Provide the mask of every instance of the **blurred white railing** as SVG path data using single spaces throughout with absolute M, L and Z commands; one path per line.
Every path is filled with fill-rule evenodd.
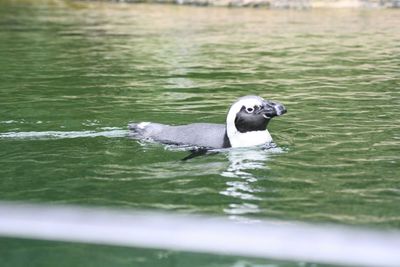
M 294 261 L 301 261 L 333 264 L 337 265 L 378 266 L 400 266 L 400 231 L 381 231 L 340 226 L 326 225 L 315 225 L 300 223 L 263 220 L 249 223 L 230 220 L 226 218 L 147 212 L 142 212 L 120 209 L 85 208 L 73 206 L 57 206 L 22 204 L 0 202 L 0 236 L 6 237 L 78 242 L 110 245 L 140 247 L 198 252 L 215 253 Z

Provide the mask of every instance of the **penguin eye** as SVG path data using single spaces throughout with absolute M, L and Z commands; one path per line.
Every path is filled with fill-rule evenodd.
M 254 108 L 250 107 L 248 108 L 246 108 L 246 110 L 248 113 L 252 113 L 254 110 Z

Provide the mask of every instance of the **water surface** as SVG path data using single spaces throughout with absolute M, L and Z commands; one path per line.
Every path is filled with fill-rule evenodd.
M 260 218 L 268 218 L 322 223 L 326 222 L 383 228 L 400 228 L 400 28 L 400 17 L 397 10 L 319 10 L 299 11 L 251 9 L 202 8 L 156 5 L 139 5 L 43 1 L 36 3 L 25 1 L 0 1 L 0 200 L 125 207 L 227 216 L 235 220 L 254 221 Z M 254 149 L 232 150 L 184 161 L 189 152 L 161 145 L 139 142 L 126 138 L 128 122 L 151 121 L 172 124 L 196 122 L 224 123 L 228 107 L 236 98 L 248 94 L 254 94 L 284 103 L 289 113 L 270 122 L 269 129 L 279 148 L 269 151 Z M 2 266 L 25 266 L 33 259 L 32 266 L 53 266 L 62 257 L 65 266 L 187 266 L 262 266 L 309 266 L 305 263 L 291 263 L 151 250 L 113 248 L 59 243 L 2 239 L 0 248 Z

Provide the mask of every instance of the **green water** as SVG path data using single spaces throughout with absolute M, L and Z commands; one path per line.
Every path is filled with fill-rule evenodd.
M 5 1 L 0 1 L 0 200 L 122 207 L 226 216 L 238 221 L 265 218 L 346 224 L 379 228 L 400 228 L 400 29 L 400 13 L 396 10 L 319 10 L 300 11 L 249 9 L 202 8 L 156 5 L 138 5 L 44 1 Z M 126 137 L 128 122 L 149 121 L 176 124 L 195 122 L 224 123 L 228 107 L 236 98 L 248 94 L 255 94 L 284 103 L 288 110 L 287 114 L 272 121 L 268 128 L 279 148 L 271 152 L 254 149 L 234 150 L 181 162 L 188 152 L 156 144 L 141 143 Z M 212 255 L 11 239 L 0 240 L 0 266 L 317 266 L 312 264 L 281 262 Z

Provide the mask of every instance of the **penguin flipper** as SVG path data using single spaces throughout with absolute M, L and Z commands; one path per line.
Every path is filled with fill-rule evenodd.
M 186 161 L 193 158 L 201 156 L 206 155 L 209 150 L 210 149 L 204 148 L 196 148 L 198 149 L 194 149 L 190 150 L 190 154 L 183 158 L 182 161 Z

